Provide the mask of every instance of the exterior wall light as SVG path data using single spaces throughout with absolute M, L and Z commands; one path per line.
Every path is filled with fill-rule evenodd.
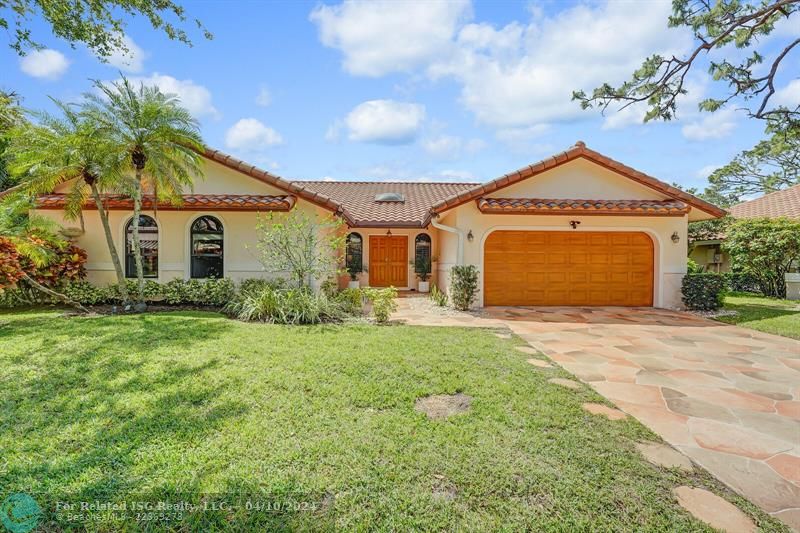
M 677 231 L 674 231 L 671 237 L 672 242 L 676 244 L 680 241 L 680 237 Z
M 469 242 L 473 242 L 474 240 L 474 236 L 472 230 L 469 230 L 467 235 L 467 239 Z
M 392 235 L 391 229 L 388 229 L 386 235 L 387 237 L 391 237 Z

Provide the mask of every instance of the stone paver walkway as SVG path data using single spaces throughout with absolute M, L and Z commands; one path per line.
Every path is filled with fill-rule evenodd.
M 498 327 L 504 325 L 642 423 L 736 491 L 800 532 L 800 341 L 727 325 L 685 313 L 648 308 L 487 308 L 478 315 L 448 316 L 428 315 L 405 306 L 401 305 L 394 318 L 411 324 Z

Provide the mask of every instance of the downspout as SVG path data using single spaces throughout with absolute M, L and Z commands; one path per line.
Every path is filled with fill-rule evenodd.
M 435 220 L 440 216 L 434 213 L 430 220 L 430 224 L 437 229 L 456 234 L 458 238 L 457 251 L 456 265 L 464 265 L 464 235 L 463 231 L 457 228 L 441 224 Z

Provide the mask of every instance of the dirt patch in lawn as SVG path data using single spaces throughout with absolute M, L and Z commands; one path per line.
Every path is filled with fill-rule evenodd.
M 426 414 L 431 419 L 441 419 L 458 414 L 466 412 L 470 409 L 472 397 L 462 393 L 458 393 L 453 395 L 435 395 L 419 398 L 415 403 L 415 409 Z

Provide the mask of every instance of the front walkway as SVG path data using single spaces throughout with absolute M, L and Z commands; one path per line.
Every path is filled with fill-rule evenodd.
M 413 324 L 507 327 L 638 420 L 738 492 L 800 531 L 800 345 L 798 341 L 715 322 L 684 313 L 648 308 L 486 308 L 480 315 L 442 316 L 430 313 L 426 322 L 424 313 L 404 301 L 394 318 Z

